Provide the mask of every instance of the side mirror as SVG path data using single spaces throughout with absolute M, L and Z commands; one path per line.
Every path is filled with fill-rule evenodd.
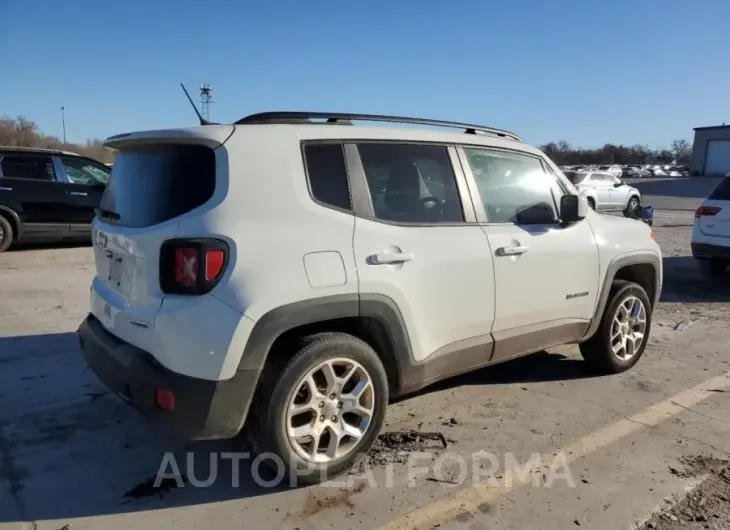
M 616 182 L 618 183 L 614 183 L 613 187 L 616 188 L 620 187 L 625 183 L 621 182 Z
M 567 195 L 563 195 L 560 200 L 560 218 L 564 226 L 575 223 L 585 218 L 588 214 L 590 207 L 585 196 L 569 194 Z

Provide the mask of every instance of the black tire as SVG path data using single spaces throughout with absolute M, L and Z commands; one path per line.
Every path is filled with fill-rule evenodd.
M 594 199 L 590 198 L 587 198 L 588 205 L 589 205 L 591 209 L 596 210 L 596 205 Z
M 639 218 L 640 199 L 636 196 L 632 196 L 629 200 L 626 208 L 623 213 L 626 218 Z
M 13 241 L 14 237 L 14 231 L 12 226 L 8 220 L 4 216 L 0 215 L 0 253 L 4 252 L 9 248 Z
M 298 352 L 284 365 L 271 365 L 263 375 L 256 406 L 251 408 L 255 416 L 249 438 L 255 452 L 260 454 L 267 453 L 275 455 L 276 459 L 266 458 L 261 460 L 282 477 L 282 484 L 299 485 L 314 485 L 341 475 L 353 467 L 361 456 L 371 448 L 382 426 L 389 399 L 388 380 L 382 362 L 372 347 L 360 339 L 348 334 L 327 332 L 309 336 L 300 340 Z M 287 416 L 288 404 L 298 390 L 301 379 L 323 361 L 335 358 L 343 358 L 357 362 L 368 372 L 373 389 L 373 413 L 369 424 L 362 438 L 343 456 L 325 463 L 310 463 L 297 452 L 289 439 L 286 431 L 288 423 Z
M 642 356 L 650 336 L 652 317 L 651 303 L 645 290 L 638 284 L 622 280 L 617 280 L 613 282 L 606 307 L 602 316 L 600 324 L 595 334 L 585 342 L 581 343 L 579 347 L 582 357 L 602 373 L 611 374 L 621 373 L 633 367 Z M 622 359 L 613 353 L 611 335 L 613 320 L 616 315 L 620 305 L 630 297 L 635 297 L 643 303 L 646 316 L 646 325 L 643 340 L 634 355 L 627 359 Z
M 728 265 L 728 262 L 724 260 L 710 259 L 700 259 L 702 260 L 697 260 L 700 271 L 703 277 L 712 278 L 716 278 L 724 275 Z

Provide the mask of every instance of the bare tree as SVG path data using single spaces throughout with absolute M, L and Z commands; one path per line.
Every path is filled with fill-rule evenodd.
M 692 151 L 692 147 L 688 140 L 684 139 L 680 139 L 678 140 L 674 140 L 671 144 L 671 150 L 678 164 L 688 162 L 691 156 Z
M 65 143 L 57 137 L 41 133 L 38 129 L 36 123 L 23 117 L 12 118 L 7 117 L 0 117 L 0 146 L 36 147 L 41 148 L 62 149 L 79 153 L 106 163 L 113 162 L 115 154 L 114 150 L 104 147 L 102 141 L 97 139 L 88 140 L 84 146 L 71 143 Z

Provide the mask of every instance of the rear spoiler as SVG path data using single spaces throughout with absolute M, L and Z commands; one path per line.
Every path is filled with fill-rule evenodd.
M 209 125 L 204 127 L 197 127 L 142 131 L 115 135 L 108 138 L 103 142 L 106 147 L 118 150 L 141 145 L 168 144 L 190 144 L 207 146 L 213 149 L 221 146 L 232 136 L 236 127 L 232 125 Z

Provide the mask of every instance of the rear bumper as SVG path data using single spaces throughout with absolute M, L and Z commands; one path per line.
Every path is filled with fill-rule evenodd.
M 88 365 L 109 390 L 131 405 L 186 439 L 196 440 L 205 439 L 230 438 L 236 436 L 242 428 L 255 388 L 258 377 L 257 371 L 238 371 L 232 379 L 221 381 L 202 380 L 173 372 L 164 367 L 149 354 L 119 339 L 107 331 L 94 315 L 89 315 L 79 328 L 78 334 L 83 355 Z M 176 396 L 174 410 L 161 409 L 156 403 L 156 392 L 158 388 L 169 390 Z
M 717 258 L 730 260 L 730 246 L 705 243 L 691 242 L 691 248 L 692 254 L 695 259 L 710 259 Z

